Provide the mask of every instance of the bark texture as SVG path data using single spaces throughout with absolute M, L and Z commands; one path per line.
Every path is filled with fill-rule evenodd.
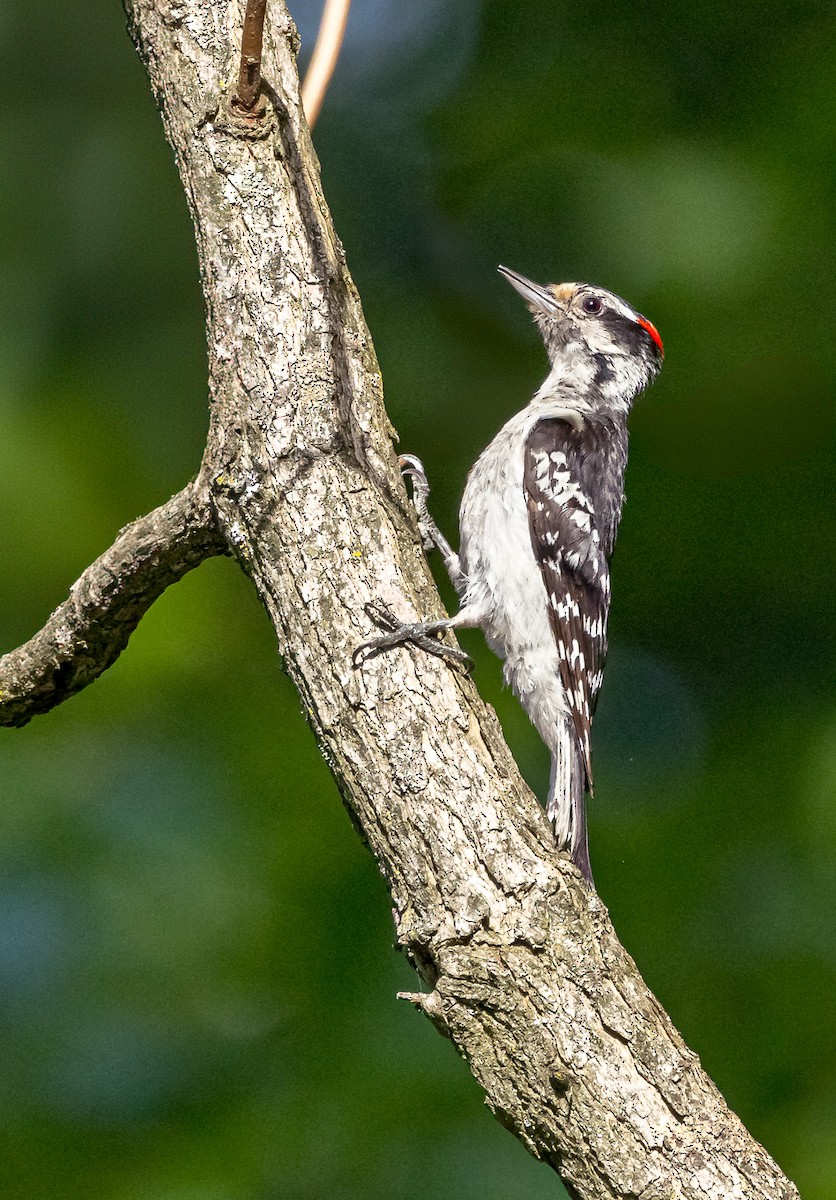
M 556 848 L 542 810 L 520 778 L 494 718 L 469 679 L 436 658 L 403 647 L 352 667 L 355 646 L 375 633 L 363 605 L 379 597 L 405 620 L 442 615 L 397 469 L 373 348 L 320 187 L 318 166 L 301 111 L 295 62 L 296 32 L 281 0 L 271 0 L 263 64 L 265 115 L 244 119 L 228 103 L 236 68 L 243 7 L 238 0 L 128 0 L 132 32 L 153 84 L 192 210 L 206 298 L 212 421 L 201 477 L 207 481 L 213 520 L 255 585 L 274 624 L 282 653 L 355 822 L 392 888 L 398 939 L 431 990 L 408 997 L 455 1043 L 484 1089 L 489 1106 L 534 1154 L 557 1169 L 574 1197 L 709 1198 L 794 1198 L 795 1189 L 732 1113 L 675 1030 L 614 935 L 605 907 Z

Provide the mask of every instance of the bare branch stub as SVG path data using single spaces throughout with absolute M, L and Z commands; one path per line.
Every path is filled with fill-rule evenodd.
M 242 32 L 241 55 L 237 87 L 232 102 L 235 108 L 253 116 L 259 115 L 264 107 L 264 100 L 261 94 L 262 76 L 261 72 L 263 33 L 267 0 L 247 0 Z
M 0 658 L 0 726 L 23 726 L 36 715 L 50 710 L 97 678 L 117 659 L 142 617 L 165 589 L 207 558 L 226 553 L 227 547 L 219 532 L 202 486 L 192 483 L 159 508 L 124 528 L 111 547 L 87 568 L 72 587 L 68 599 L 57 608 L 41 630 L 23 645 Z

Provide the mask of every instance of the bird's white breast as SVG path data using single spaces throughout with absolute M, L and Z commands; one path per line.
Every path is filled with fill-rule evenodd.
M 535 649 L 557 662 L 555 645 L 548 618 L 546 589 L 532 549 L 523 483 L 526 438 L 535 422 L 545 414 L 530 407 L 513 417 L 501 430 L 479 458 L 470 473 L 461 506 L 461 560 L 467 583 L 464 601 L 476 611 L 492 649 L 508 660 L 507 666 L 513 670 L 513 660 Z

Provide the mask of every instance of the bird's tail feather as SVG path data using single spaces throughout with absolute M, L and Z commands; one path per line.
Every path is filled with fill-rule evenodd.
M 551 774 L 547 806 L 547 815 L 554 827 L 559 847 L 570 850 L 573 860 L 589 883 L 594 886 L 589 858 L 585 801 L 586 781 L 582 755 L 570 722 L 566 721 L 561 723 L 556 743 L 552 748 Z

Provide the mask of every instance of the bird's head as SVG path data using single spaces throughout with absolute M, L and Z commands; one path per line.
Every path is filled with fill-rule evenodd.
M 606 405 L 625 410 L 635 395 L 649 384 L 661 368 L 664 352 L 661 338 L 654 325 L 618 296 L 602 288 L 583 283 L 566 283 L 541 286 L 501 265 L 498 269 L 526 301 L 543 338 L 552 368 L 551 379 L 585 394 L 597 394 Z

